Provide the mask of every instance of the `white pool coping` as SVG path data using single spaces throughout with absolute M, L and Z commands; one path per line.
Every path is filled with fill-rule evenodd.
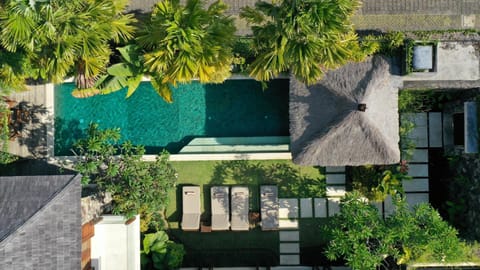
M 253 152 L 249 153 L 216 153 L 194 154 L 170 154 L 170 161 L 212 161 L 219 160 L 217 161 L 226 160 L 291 160 L 292 158 L 291 152 L 266 152 L 258 153 Z M 49 121 L 46 122 L 47 130 L 47 154 L 46 158 L 50 163 L 60 165 L 58 164 L 67 165 L 75 160 L 75 156 L 55 156 L 54 147 L 54 137 L 55 131 L 54 118 L 55 114 L 54 103 L 54 84 L 49 83 L 45 85 L 45 105 L 47 112 Z M 155 161 L 156 155 L 143 155 L 142 159 L 145 161 Z M 241 79 L 239 75 L 236 79 Z M 247 77 L 243 77 L 245 80 Z

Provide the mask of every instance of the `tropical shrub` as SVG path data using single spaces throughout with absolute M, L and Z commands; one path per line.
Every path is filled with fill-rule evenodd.
M 404 199 L 398 196 L 393 196 L 394 212 L 383 220 L 377 208 L 367 202 L 358 192 L 348 193 L 342 201 L 340 213 L 334 216 L 331 223 L 327 226 L 331 237 L 326 251 L 327 259 L 332 260 L 343 258 L 349 266 L 355 269 L 375 269 L 382 265 L 388 269 L 397 268 L 394 266 L 417 261 L 432 263 L 478 261 L 478 256 L 472 251 L 473 247 L 460 240 L 455 229 L 442 220 L 437 211 L 427 204 L 421 204 L 410 210 Z
M 127 0 L 61 0 L 39 1 L 22 1 L 11 0 L 2 2 L 0 12 L 1 44 L 5 50 L 12 53 L 25 52 L 30 66 L 28 77 L 55 82 L 62 82 L 66 76 L 74 75 L 78 88 L 88 88 L 93 86 L 97 76 L 105 70 L 111 53 L 110 42 L 123 42 L 131 38 L 134 27 L 130 24 L 134 23 L 133 15 L 124 15 L 123 12 L 128 2 Z
M 163 231 L 158 231 L 157 233 L 144 234 L 143 245 L 143 249 L 141 252 L 141 264 L 143 270 L 152 269 L 177 269 L 181 266 L 185 252 L 183 245 L 174 242 L 169 239 L 167 234 Z
M 350 23 L 350 18 L 359 6 L 360 2 L 356 0 L 340 1 L 335 0 L 317 1 L 282 0 L 273 2 L 261 1 L 256 2 L 255 7 L 247 7 L 242 10 L 241 16 L 251 25 L 254 39 L 254 48 L 257 53 L 255 61 L 250 65 L 250 75 L 257 80 L 267 81 L 277 76 L 282 72 L 289 71 L 295 75 L 298 79 L 308 84 L 312 84 L 321 78 L 325 71 L 339 67 L 349 61 L 359 61 L 376 49 L 373 43 L 366 44 L 362 48 Z
M 143 50 L 144 65 L 151 78 L 152 84 L 157 93 L 168 102 L 172 102 L 171 92 L 169 85 L 175 86 L 179 83 L 187 83 L 197 78 L 201 83 L 220 83 L 229 77 L 233 58 L 232 48 L 235 29 L 232 19 L 224 15 L 227 6 L 221 1 L 216 1 L 204 9 L 204 2 L 200 0 L 187 0 L 185 5 L 181 5 L 179 0 L 164 0 L 157 3 L 154 7 L 150 18 L 140 29 L 136 41 Z
M 352 182 L 353 190 L 357 191 L 370 200 L 380 202 L 385 200 L 389 194 L 393 196 L 399 193 L 403 193 L 403 189 L 402 182 L 412 178 L 407 175 L 408 169 L 406 162 L 402 160 L 402 164 L 396 165 L 383 166 L 377 165 L 369 165 L 353 167 L 348 167 L 348 174 Z
M 87 137 L 79 140 L 75 144 L 75 154 L 78 160 L 74 165 L 75 169 L 82 174 L 82 183 L 87 184 L 91 182 L 98 185 L 99 189 L 111 192 L 113 200 L 113 213 L 124 215 L 128 218 L 140 213 L 142 220 L 142 231 L 149 229 L 159 230 L 164 226 L 162 213 L 168 202 L 168 192 L 176 186 L 176 172 L 169 162 L 169 156 L 166 151 L 157 156 L 155 162 L 145 162 L 140 159 L 146 150 L 141 146 L 135 146 L 127 141 L 117 146 L 121 138 L 119 129 L 110 129 L 100 130 L 97 124 L 91 124 L 86 131 Z

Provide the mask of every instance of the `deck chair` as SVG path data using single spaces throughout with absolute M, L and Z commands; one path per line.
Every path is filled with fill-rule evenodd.
M 244 231 L 249 230 L 249 221 L 248 217 L 249 209 L 249 191 L 248 187 L 232 187 L 231 192 L 231 227 L 232 231 Z
M 230 214 L 229 207 L 229 188 L 226 186 L 212 186 L 211 189 L 211 209 L 212 213 L 211 219 L 212 231 L 227 230 L 230 228 L 229 215 Z
M 277 186 L 271 185 L 260 186 L 261 222 L 262 230 L 277 230 L 279 226 L 279 219 L 278 215 L 279 205 L 278 194 L 278 190 Z
M 201 213 L 200 206 L 200 187 L 196 186 L 183 186 L 182 189 L 182 196 L 183 210 L 181 226 L 183 230 L 188 231 L 194 231 L 199 230 L 200 226 L 200 217 Z

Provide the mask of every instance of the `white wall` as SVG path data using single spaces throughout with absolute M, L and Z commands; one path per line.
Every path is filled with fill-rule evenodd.
M 101 221 L 95 225 L 95 234 L 91 241 L 91 250 L 92 266 L 96 270 L 140 270 L 140 217 L 137 215 L 135 221 L 125 226 L 125 218 L 122 216 L 117 216 L 105 215 Z

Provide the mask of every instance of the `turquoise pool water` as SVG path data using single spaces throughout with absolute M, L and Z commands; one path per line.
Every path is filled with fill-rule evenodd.
M 85 99 L 77 99 L 70 95 L 74 86 L 71 82 L 56 86 L 55 93 L 55 155 L 70 155 L 73 142 L 84 135 L 83 130 L 92 122 L 98 123 L 101 128 L 120 127 L 123 140 L 129 140 L 138 145 L 145 145 L 148 154 L 156 154 L 164 148 L 175 154 L 194 137 L 272 136 L 288 136 L 288 92 L 289 84 L 287 79 L 278 79 L 269 83 L 267 89 L 262 90 L 261 84 L 253 80 L 229 80 L 222 84 L 208 84 L 204 85 L 195 82 L 191 84 L 181 85 L 173 91 L 174 102 L 170 104 L 166 103 L 154 91 L 149 82 L 144 82 L 129 99 L 125 99 L 126 89 L 109 95 L 97 96 Z

